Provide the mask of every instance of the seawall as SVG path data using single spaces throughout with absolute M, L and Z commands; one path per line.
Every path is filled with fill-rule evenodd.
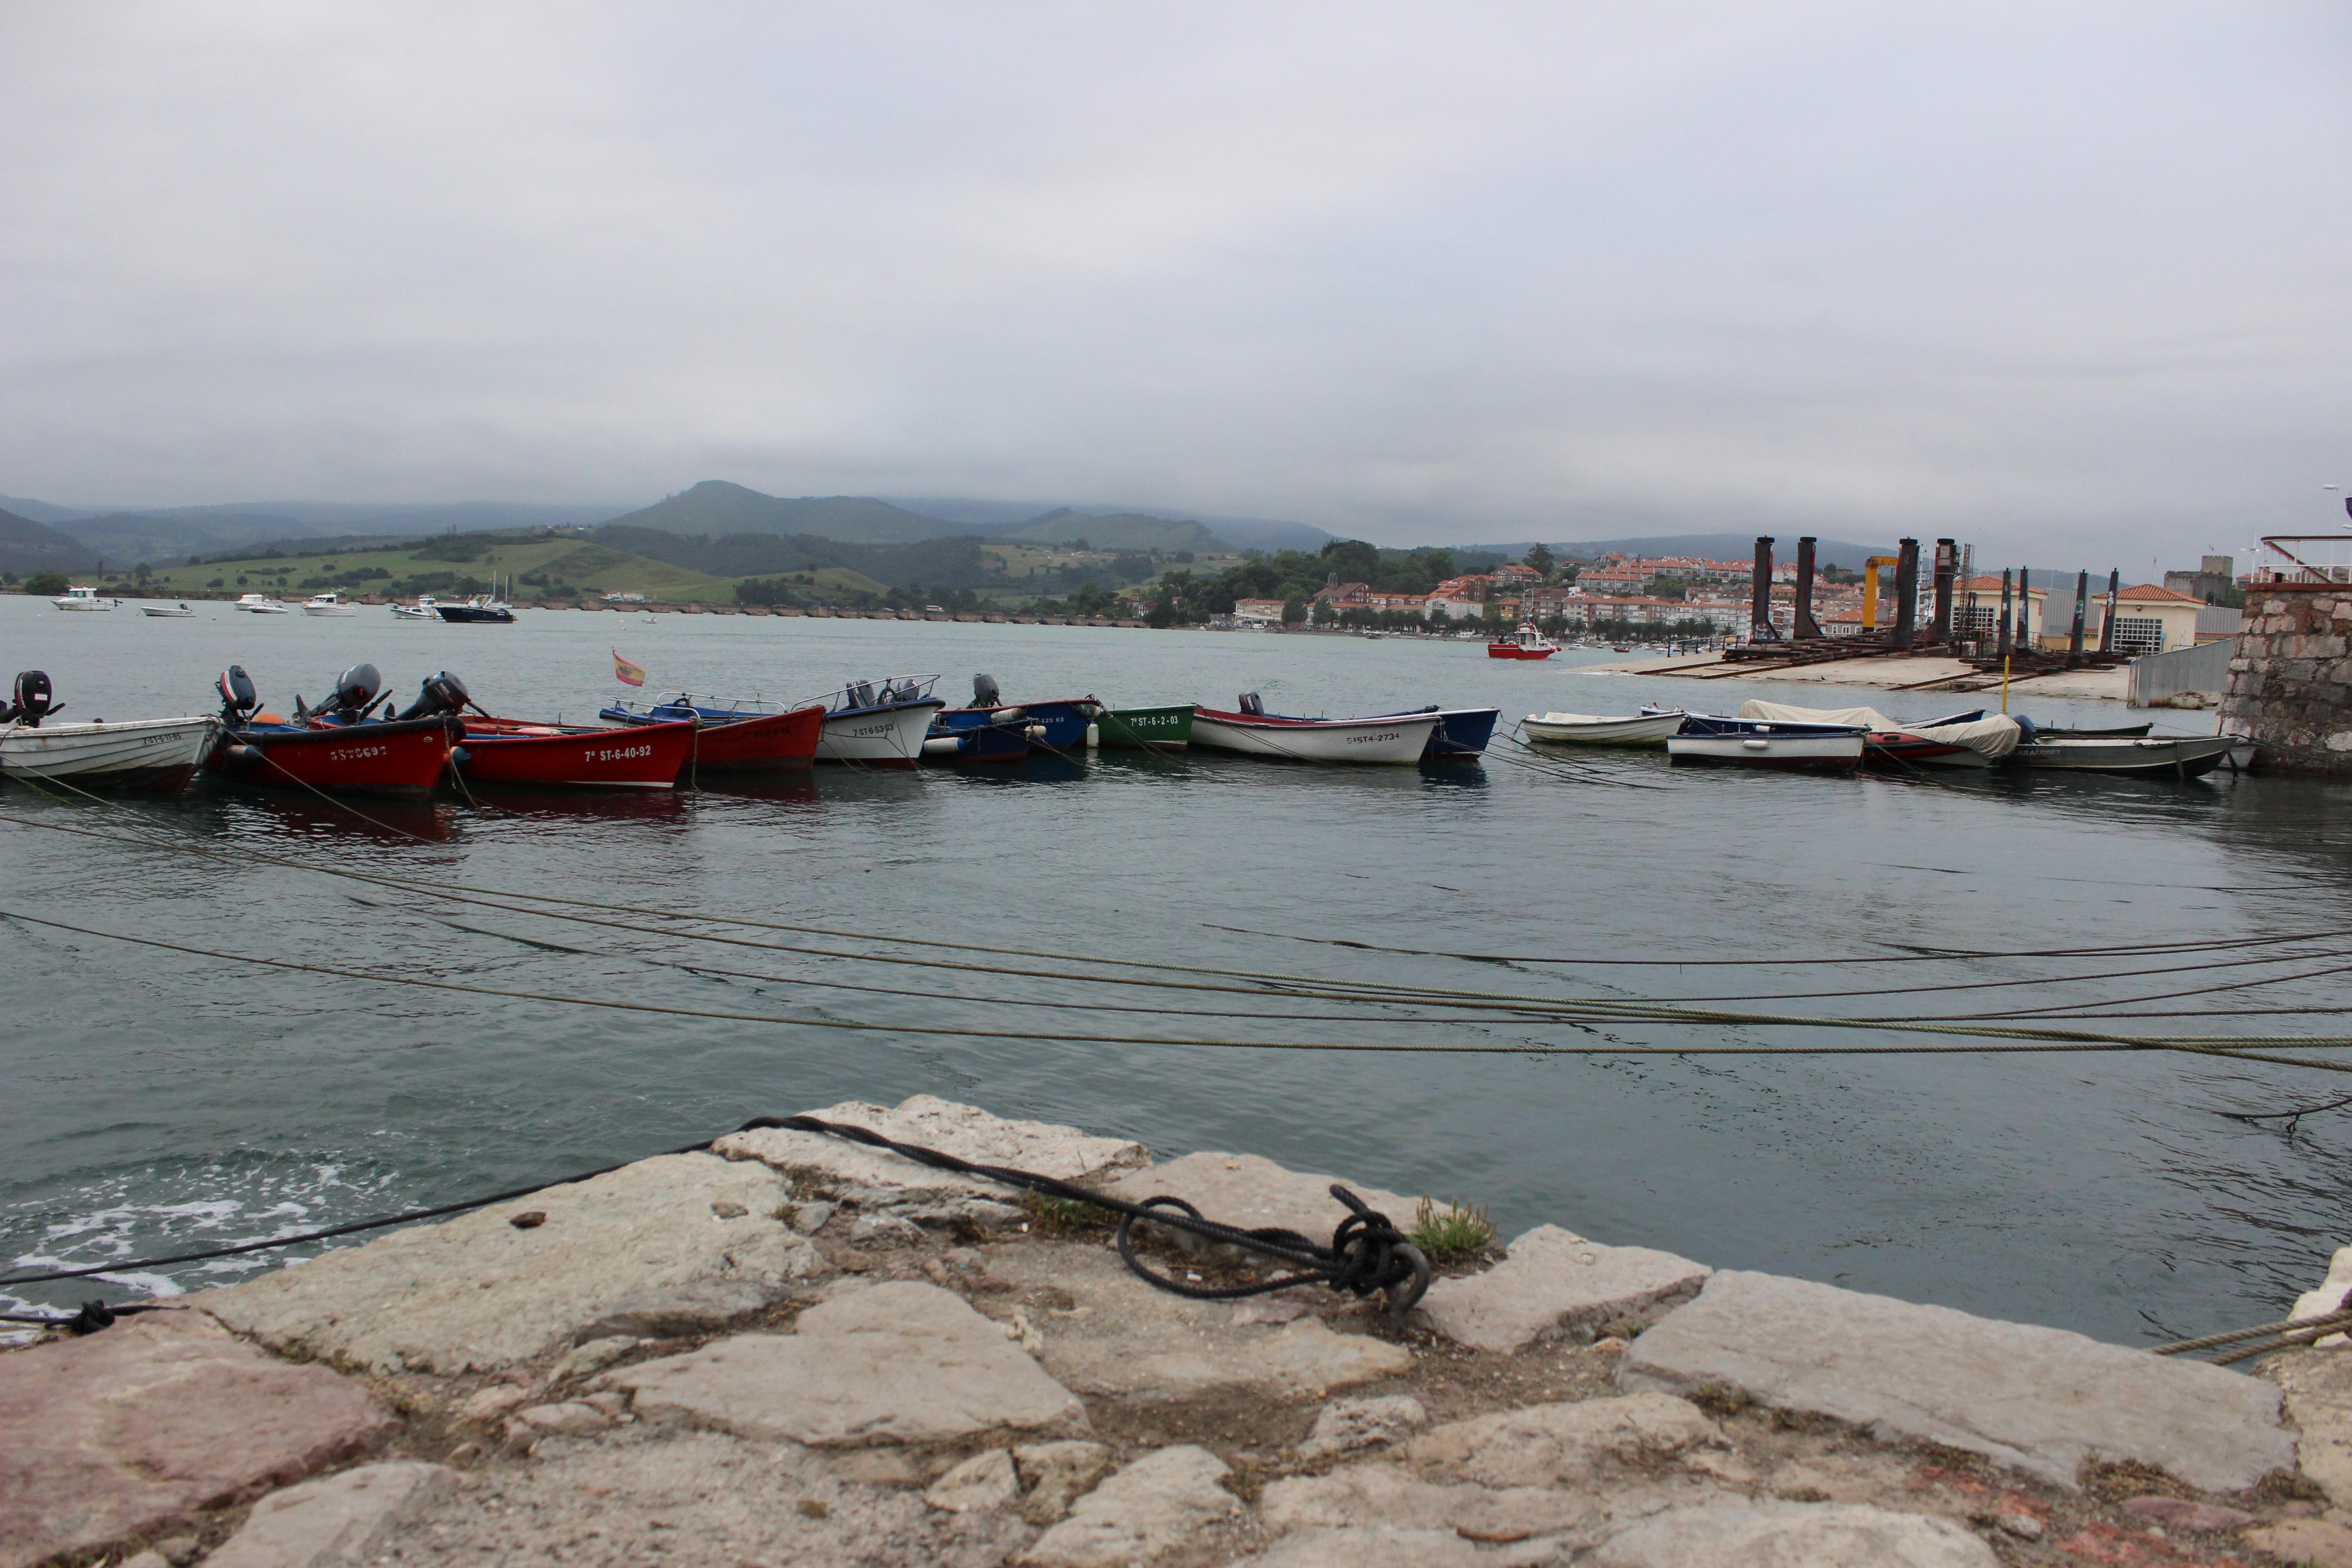
M 2229 683 L 2219 710 L 2221 731 L 2246 735 L 2259 744 L 2259 765 L 2277 771 L 2327 775 L 2352 774 L 2352 587 L 2335 584 L 2285 583 L 2249 587 L 2243 626 L 2229 667 Z

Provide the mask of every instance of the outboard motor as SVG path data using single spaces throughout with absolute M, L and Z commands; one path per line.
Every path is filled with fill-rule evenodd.
M 977 708 L 995 708 L 1003 705 L 1000 686 L 995 678 L 986 673 L 976 673 L 973 679 L 973 691 L 972 705 Z
M 417 700 L 395 716 L 395 722 L 462 712 L 470 702 L 470 694 L 461 679 L 449 672 L 442 671 L 422 681 Z M 374 673 L 372 667 L 359 667 L 373 677 Z
M 852 708 L 869 708 L 877 705 L 873 685 L 862 682 L 850 685 L 845 691 L 848 706 Z
M 381 689 L 382 679 L 374 665 L 363 663 L 348 668 L 337 678 L 333 690 L 323 709 L 332 709 L 335 718 L 347 724 L 359 722 L 373 706 Z
M 1255 715 L 1263 715 L 1265 711 L 1261 694 L 1255 691 L 1241 693 L 1238 699 L 1240 711 L 1245 714 Z
M 233 730 L 245 727 L 255 710 L 260 707 L 260 700 L 253 682 L 241 666 L 231 665 L 218 678 L 216 687 L 224 700 L 223 723 Z
M 0 722 L 15 721 L 29 728 L 37 728 L 42 718 L 61 710 L 64 704 L 53 703 L 51 680 L 44 671 L 27 670 L 18 674 L 15 680 L 12 701 L 0 705 Z

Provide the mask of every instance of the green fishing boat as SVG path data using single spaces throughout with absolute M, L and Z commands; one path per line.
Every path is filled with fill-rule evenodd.
M 1164 752 L 1183 752 L 1189 747 L 1194 710 L 1191 703 L 1160 707 L 1116 710 L 1106 708 L 1096 721 L 1100 748 L 1143 749 Z

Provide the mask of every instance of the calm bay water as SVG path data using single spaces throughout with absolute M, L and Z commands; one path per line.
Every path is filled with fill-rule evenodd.
M 1140 1139 L 1163 1155 L 1215 1146 L 1489 1205 L 1507 1235 L 1535 1223 L 2137 1342 L 2273 1318 L 2345 1240 L 2352 1111 L 2315 1113 L 2291 1132 L 2220 1114 L 2321 1103 L 2343 1093 L 2339 1076 L 2176 1055 L 1444 1058 L 1250 1048 L 1249 1040 L 1859 1044 L 1888 1034 L 1712 1026 L 1307 1022 L 1100 1012 L 1105 989 L 1045 975 L 1010 976 L 703 946 L 447 905 L 274 867 L 161 853 L 0 821 L 0 907 L 198 949 L 171 953 L 6 921 L 0 1254 L 17 1267 L 84 1264 L 285 1233 L 569 1173 L 714 1133 L 751 1115 L 926 1092 Z M 1924 965 L 1807 963 L 1921 947 L 2005 950 L 2306 934 L 2346 927 L 2352 854 L 2343 787 L 2285 780 L 1798 778 L 1671 769 L 1654 753 L 1588 758 L 1571 779 L 1506 764 L 1360 772 L 1113 755 L 1005 771 L 845 772 L 731 794 L 366 806 L 401 832 L 371 827 L 314 798 L 196 786 L 130 811 L 187 841 L 431 879 L 1071 953 L 1547 995 L 1690 997 L 1830 994 L 1733 1005 L 1801 1013 L 1951 1014 L 2265 981 L 2179 1007 L 2340 1005 L 2345 987 L 2326 961 L 2063 984 L 2050 976 L 2206 963 L 2243 954 Z M 9 668 L 46 668 L 74 719 L 207 711 L 213 674 L 242 662 L 275 708 L 365 658 L 404 699 L 435 668 L 456 670 L 493 711 L 586 718 L 611 693 L 614 646 L 665 688 L 806 696 L 880 673 L 941 672 L 951 700 L 987 669 L 1013 700 L 1091 692 L 1115 704 L 1213 701 L 1255 688 L 1276 710 L 1352 713 L 1429 703 L 1618 712 L 1657 700 L 1727 711 L 1750 694 L 1929 717 L 1953 698 L 1618 677 L 1488 660 L 1471 644 L 895 623 L 529 613 L 512 628 L 403 626 L 377 608 L 352 619 L 69 616 L 13 595 L 0 600 Z M 502 989 L 907 1026 L 1221 1037 L 1226 1047 L 975 1039 L 675 1017 L 462 995 L 237 964 L 229 953 L 396 971 Z M 1478 963 L 1313 945 L 1299 937 L 1486 954 L 1773 959 L 1772 967 L 1629 970 Z M 119 828 L 128 817 L 9 787 L 0 811 L 29 822 Z M 2175 1033 L 2320 1033 L 2334 1020 L 2251 1016 L 2186 1021 Z M 107 1288 L 195 1288 L 275 1265 L 248 1258 Z M 2122 722 L 2120 704 L 2019 702 L 2038 718 Z M 1176 991 L 1108 999 L 1232 1012 L 1256 1005 Z M 646 961 L 686 958 L 779 978 L 700 976 Z M 1992 993 L 1915 988 L 2004 977 L 2034 983 Z M 796 979 L 885 987 L 912 995 L 808 989 Z M 919 955 L 853 938 L 837 949 Z

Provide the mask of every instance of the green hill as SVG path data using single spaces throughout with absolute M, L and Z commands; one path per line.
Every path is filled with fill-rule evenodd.
M 71 537 L 57 530 L 11 511 L 0 510 L 0 569 L 21 576 L 40 572 L 86 573 L 97 565 L 97 553 Z
M 727 481 L 707 480 L 653 506 L 614 519 L 605 524 L 717 538 L 743 533 L 815 536 L 847 543 L 877 544 L 908 543 L 979 531 L 909 511 L 871 498 L 839 497 L 785 499 L 769 496 Z
M 1095 549 L 1116 552 L 1224 552 L 1234 549 L 1197 521 L 1176 521 L 1139 513 L 1093 515 L 1061 507 L 1015 528 L 991 535 L 998 539 L 1071 544 L 1082 540 Z

